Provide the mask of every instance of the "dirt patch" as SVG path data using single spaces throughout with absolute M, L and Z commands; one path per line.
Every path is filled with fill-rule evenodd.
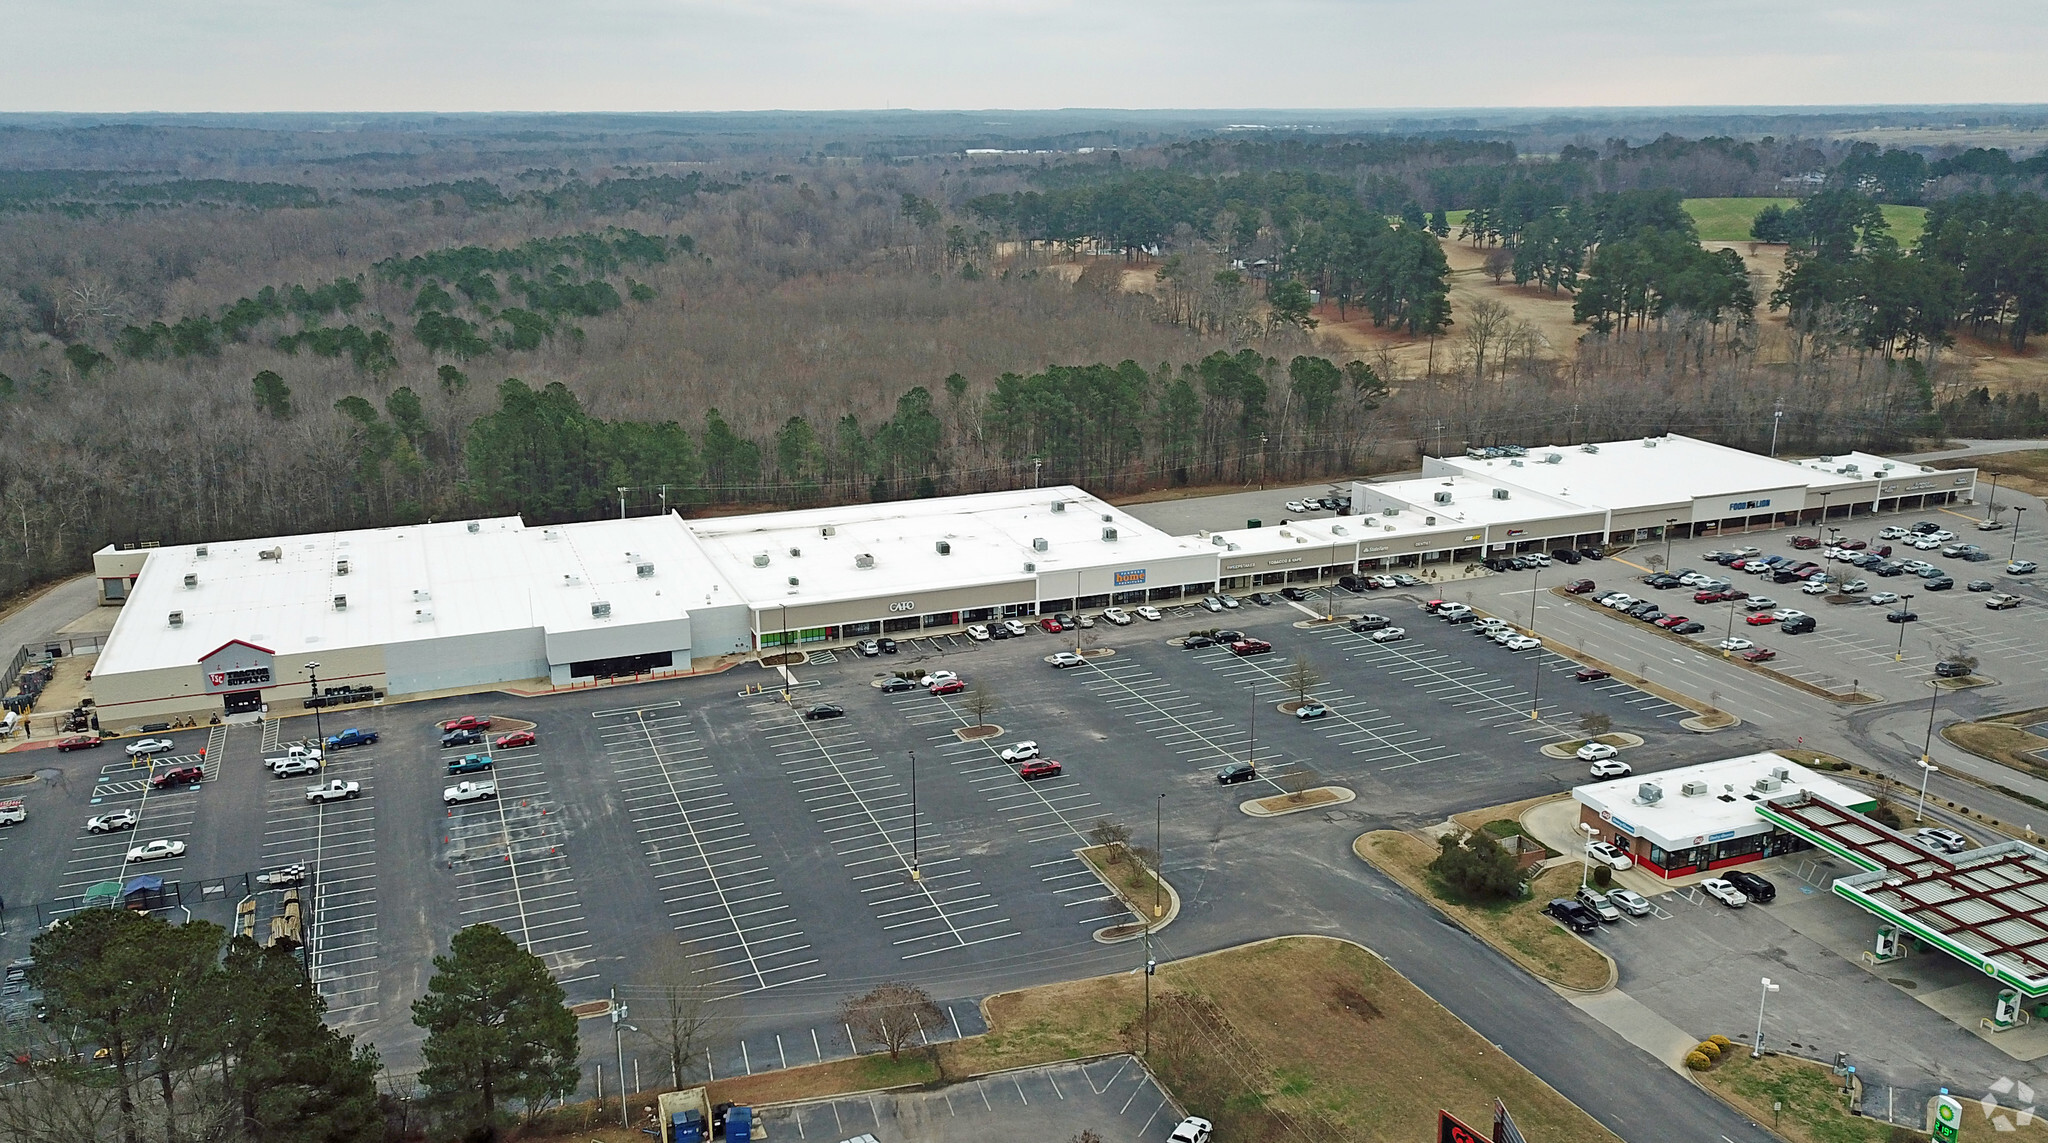
M 1473 933 L 1538 977 L 1569 988 L 1590 992 L 1607 987 L 1612 982 L 1613 964 L 1603 953 L 1565 930 L 1539 911 L 1550 898 L 1574 894 L 1581 873 L 1577 866 L 1560 866 L 1538 876 L 1527 899 L 1501 904 L 1464 903 L 1426 867 L 1439 855 L 1436 847 L 1412 834 L 1390 831 L 1372 831 L 1353 843 L 1357 855 L 1389 874 Z
M 1467 811 L 1452 815 L 1451 820 L 1469 832 L 1485 828 L 1491 823 L 1502 819 L 1517 821 L 1531 809 L 1539 805 L 1568 798 L 1570 794 L 1549 794 L 1502 805 Z
M 1997 474 L 2001 489 L 2012 488 L 2036 496 L 2048 495 L 2048 450 L 2022 450 L 1935 462 L 1929 466 L 1939 469 L 1977 468 L 1983 474 Z
M 958 728 L 954 730 L 955 736 L 964 741 L 974 741 L 998 736 L 1003 733 L 1003 727 L 991 724 L 980 725 Z
M 2030 732 L 2020 722 L 1998 719 L 1950 724 L 1939 732 L 1946 741 L 1979 756 L 2033 776 L 2048 777 L 2048 762 L 2044 762 L 2042 752 L 2048 750 L 2048 739 Z
M 759 658 L 759 663 L 764 667 L 802 665 L 808 658 L 805 652 L 783 652 Z
M 1318 787 L 1253 800 L 1262 813 L 1273 814 L 1310 808 L 1319 805 L 1335 803 L 1344 800 L 1343 794 L 1339 789 L 1331 787 Z

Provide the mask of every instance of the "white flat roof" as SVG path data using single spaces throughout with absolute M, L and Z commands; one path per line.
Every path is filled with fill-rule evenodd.
M 1510 474 L 1464 473 L 1367 484 L 1368 488 L 1414 505 L 1414 510 L 1391 518 L 1377 518 L 1404 530 L 1427 531 L 1461 525 L 1476 527 L 1581 515 L 1599 508 L 1551 494 L 1520 481 L 1520 470 L 1510 470 Z M 1449 503 L 1436 503 L 1435 496 L 1447 492 L 1453 497 Z M 1428 514 L 1438 517 L 1437 526 L 1426 526 L 1423 521 Z M 1494 496 L 1495 489 L 1505 489 L 1509 495 L 1504 499 Z
M 1775 753 L 1763 752 L 1642 775 L 1584 784 L 1573 789 L 1573 797 L 1632 836 L 1646 837 L 1667 850 L 1682 850 L 1698 844 L 1770 831 L 1776 827 L 1756 811 L 1768 799 L 1788 797 L 1802 790 L 1840 805 L 1853 807 L 1871 802 L 1871 797 Z M 1788 776 L 1777 790 L 1757 791 L 1755 782 L 1769 778 L 1782 767 Z M 1638 799 L 1645 783 L 1658 785 L 1663 796 L 1647 805 Z M 1705 782 L 1707 793 L 1688 797 L 1682 791 L 1688 781 Z
M 1862 476 L 1848 476 L 1674 434 L 1659 437 L 1600 443 L 1591 447 L 1559 445 L 1529 448 L 1525 457 L 1480 460 L 1466 456 L 1444 457 L 1442 461 L 1475 476 L 1489 478 L 1587 508 L 1623 511 L 1679 504 L 1733 493 L 1800 486 L 1818 490 L 1874 479 L 1874 469 Z M 1799 510 L 1805 505 L 1772 505 L 1773 510 Z M 1551 454 L 1560 458 L 1553 464 L 1545 460 Z
M 736 602 L 675 516 L 532 527 L 511 517 L 168 547 L 152 550 L 94 670 L 104 674 L 188 666 L 230 639 L 243 639 L 282 656 L 536 627 L 554 632 L 685 617 L 691 607 Z M 595 601 L 612 604 L 608 620 L 590 614 Z M 169 625 L 172 611 L 183 613 L 181 626 Z M 333 607 L 335 596 L 346 596 L 345 610 Z M 652 575 L 638 574 L 642 563 L 653 564 Z
M 1050 571 L 1096 568 L 1215 553 L 1220 550 L 1190 537 L 1172 537 L 1072 485 L 935 498 L 852 505 L 686 521 L 714 568 L 755 608 L 821 603 L 895 593 L 1025 580 Z M 859 556 L 872 556 L 872 567 L 857 566 Z M 1104 539 L 1104 529 L 1115 529 L 1116 539 Z
M 1912 476 L 1926 476 L 1945 471 L 1914 463 L 1857 451 L 1847 453 L 1799 459 L 1790 462 L 1816 474 L 1830 478 L 1837 484 L 1882 479 L 1897 479 Z

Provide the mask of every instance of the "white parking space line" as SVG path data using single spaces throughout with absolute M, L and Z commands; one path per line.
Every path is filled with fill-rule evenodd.
M 368 1022 L 376 1015 L 377 919 L 375 884 L 375 786 L 368 756 L 338 751 L 310 781 L 264 777 L 266 812 L 262 857 L 266 870 L 302 864 L 310 876 L 299 892 L 308 899 L 305 911 L 305 943 L 309 976 L 328 1004 L 327 1021 L 342 1027 Z M 363 792 L 354 799 L 308 804 L 302 791 L 314 781 L 358 781 Z M 267 921 L 282 906 L 283 890 L 259 892 L 256 937 L 260 942 L 268 936 Z
M 588 964 L 588 943 L 577 943 L 584 935 L 582 909 L 561 827 L 553 819 L 555 809 L 540 747 L 524 747 L 495 753 L 490 779 L 497 783 L 496 798 L 447 806 L 445 816 L 446 839 L 461 909 L 465 914 L 495 925 L 544 962 L 563 986 L 595 979 L 595 974 L 572 975 Z M 470 748 L 456 747 L 443 752 L 445 760 L 459 759 Z

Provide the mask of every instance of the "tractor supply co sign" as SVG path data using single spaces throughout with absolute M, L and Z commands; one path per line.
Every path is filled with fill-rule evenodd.
M 220 646 L 199 660 L 207 693 L 220 693 L 258 688 L 273 685 L 275 679 L 273 653 L 268 649 L 239 639 Z
M 1146 582 L 1146 572 L 1144 568 L 1134 570 L 1119 570 L 1114 573 L 1114 584 L 1119 587 L 1141 585 Z

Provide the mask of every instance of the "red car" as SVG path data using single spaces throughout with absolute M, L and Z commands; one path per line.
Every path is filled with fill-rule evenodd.
M 1794 536 L 1790 541 L 1790 547 L 1799 550 L 1809 550 L 1820 547 L 1820 542 L 1817 538 L 1805 536 Z
M 1596 586 L 1594 581 L 1590 579 L 1578 579 L 1569 584 L 1566 589 L 1570 594 L 1586 594 L 1595 590 Z
M 1888 557 L 1892 555 L 1893 549 L 1888 543 L 1871 550 L 1877 555 L 1881 557 Z
M 1448 601 L 1441 599 L 1431 599 L 1426 601 L 1421 605 L 1421 609 L 1427 612 L 1434 612 L 1445 606 Z
M 1587 682 L 1608 679 L 1612 677 L 1610 672 L 1599 668 L 1587 667 L 1574 673 L 1573 678 L 1579 682 Z
M 1754 663 L 1766 662 L 1776 658 L 1776 652 L 1770 649 L 1761 647 L 1740 653 L 1740 657 L 1746 661 Z
M 1694 602 L 1703 604 L 1720 602 L 1730 597 L 1718 590 L 1704 590 L 1695 593 Z
M 530 731 L 516 731 L 497 738 L 493 744 L 495 749 L 506 749 L 536 745 L 537 739 L 534 733 Z
M 948 695 L 962 692 L 967 689 L 967 684 L 962 679 L 949 679 L 936 684 L 930 688 L 930 693 L 936 695 Z
M 1230 644 L 1230 648 L 1234 654 L 1241 656 L 1269 653 L 1273 651 L 1273 645 L 1266 641 L 1254 638 L 1246 638 Z
M 1738 588 L 1730 588 L 1728 589 L 1723 589 L 1720 593 L 1723 600 L 1740 600 L 1749 598 L 1750 594 L 1746 590 Z
M 103 740 L 95 736 L 75 736 L 62 739 L 57 743 L 57 749 L 61 752 L 90 748 L 96 748 L 103 745 Z
M 488 716 L 466 715 L 442 724 L 441 729 L 445 731 L 464 730 L 480 730 L 487 729 L 493 724 Z
M 1050 617 L 1046 617 L 1039 620 L 1038 625 L 1041 629 L 1049 633 L 1060 633 L 1063 629 L 1061 624 L 1056 618 Z
M 1672 628 L 1689 621 L 1687 617 L 1674 615 L 1672 616 L 1666 616 L 1655 621 L 1655 625 L 1665 628 Z
M 1762 626 L 1776 622 L 1775 616 L 1768 612 L 1761 612 L 1746 617 L 1745 622 L 1752 626 Z
M 1868 545 L 1866 541 L 1858 540 L 1850 540 L 1841 543 L 1839 546 L 1845 550 L 1854 551 L 1862 551 L 1867 549 Z
M 1026 763 L 1019 768 L 1019 777 L 1026 781 L 1057 776 L 1062 773 L 1062 764 L 1054 760 L 1037 760 Z
M 152 788 L 161 789 L 183 785 L 200 783 L 205 774 L 200 766 L 185 766 L 166 771 L 151 777 L 149 781 Z

